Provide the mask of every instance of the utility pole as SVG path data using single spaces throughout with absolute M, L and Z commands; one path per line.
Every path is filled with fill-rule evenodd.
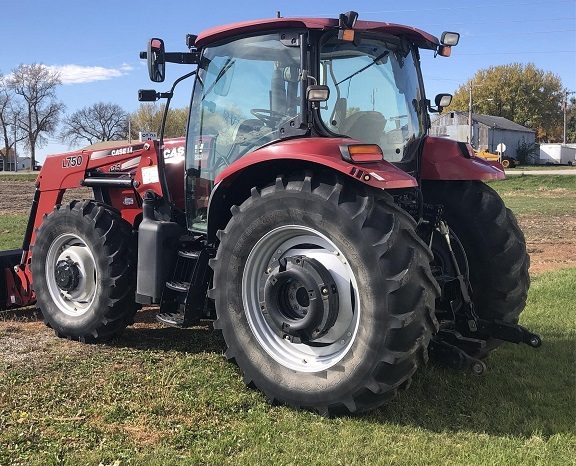
M 14 115 L 14 128 L 13 126 L 14 132 L 14 171 L 17 172 L 18 170 L 17 154 L 16 150 L 17 138 L 17 117 L 18 116 Z
M 566 135 L 567 131 L 567 113 L 568 95 L 576 93 L 572 91 L 568 91 L 566 88 L 564 96 L 563 109 L 563 144 L 567 143 Z
M 469 144 L 472 144 L 473 131 L 472 120 L 472 86 L 470 83 L 469 90 L 469 101 L 468 108 L 468 123 L 469 129 L 468 127 L 469 141 L 468 139 Z

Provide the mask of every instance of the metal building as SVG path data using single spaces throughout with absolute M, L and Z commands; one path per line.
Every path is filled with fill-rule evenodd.
M 484 149 L 496 154 L 498 144 L 503 143 L 506 147 L 505 155 L 516 158 L 516 152 L 520 144 L 535 144 L 535 131 L 525 127 L 503 117 L 477 114 L 472 114 L 472 126 L 473 134 L 471 143 L 473 147 L 480 150 Z M 432 123 L 430 135 L 448 137 L 463 142 L 469 142 L 468 112 L 447 112 L 438 116 Z

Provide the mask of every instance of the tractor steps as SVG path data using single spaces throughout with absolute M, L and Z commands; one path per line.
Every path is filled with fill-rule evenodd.
M 160 304 L 160 311 L 156 318 L 162 324 L 175 327 L 189 327 L 198 323 L 205 313 L 207 284 L 210 280 L 208 276 L 211 272 L 208 266 L 208 261 L 214 254 L 211 248 L 205 247 L 198 249 L 199 244 L 195 244 L 196 248 L 191 250 L 189 242 L 181 238 L 182 247 L 178 251 L 174 270 L 171 278 L 165 285 Z

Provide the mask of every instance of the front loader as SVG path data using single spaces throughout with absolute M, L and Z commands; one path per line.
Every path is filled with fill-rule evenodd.
M 438 112 L 451 101 L 449 94 L 439 94 L 433 106 L 425 95 L 420 68 L 421 49 L 447 57 L 460 36 L 446 31 L 441 39 L 412 27 L 380 22 L 359 21 L 354 11 L 335 19 L 279 18 L 233 24 L 187 36 L 188 52 L 165 52 L 162 39 L 152 39 L 140 57 L 147 59 L 149 75 L 155 83 L 165 80 L 167 61 L 191 68 L 166 92 L 140 90 L 140 101 L 171 100 L 176 84 L 187 77 L 195 80 L 186 138 L 141 142 L 104 150 L 78 151 L 48 157 L 36 181 L 36 190 L 22 250 L 0 254 L 0 307 L 9 308 L 35 304 L 58 336 L 91 343 L 118 337 L 142 305 L 157 305 L 159 322 L 185 328 L 209 318 L 225 338 L 227 358 L 236 362 L 248 385 L 262 390 L 268 400 L 329 415 L 371 410 L 390 400 L 431 356 L 453 367 L 483 373 L 485 356 L 504 341 L 540 346 L 540 338 L 517 324 L 529 288 L 529 262 L 524 237 L 513 215 L 485 181 L 505 178 L 502 170 L 475 156 L 470 145 L 428 136 L 429 112 Z M 62 203 L 66 189 L 90 187 L 93 197 Z

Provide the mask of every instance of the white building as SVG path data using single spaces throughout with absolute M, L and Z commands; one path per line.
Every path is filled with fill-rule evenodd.
M 574 165 L 576 162 L 576 144 L 563 144 L 558 143 L 554 144 L 540 144 L 540 153 L 539 164 L 551 164 Z

